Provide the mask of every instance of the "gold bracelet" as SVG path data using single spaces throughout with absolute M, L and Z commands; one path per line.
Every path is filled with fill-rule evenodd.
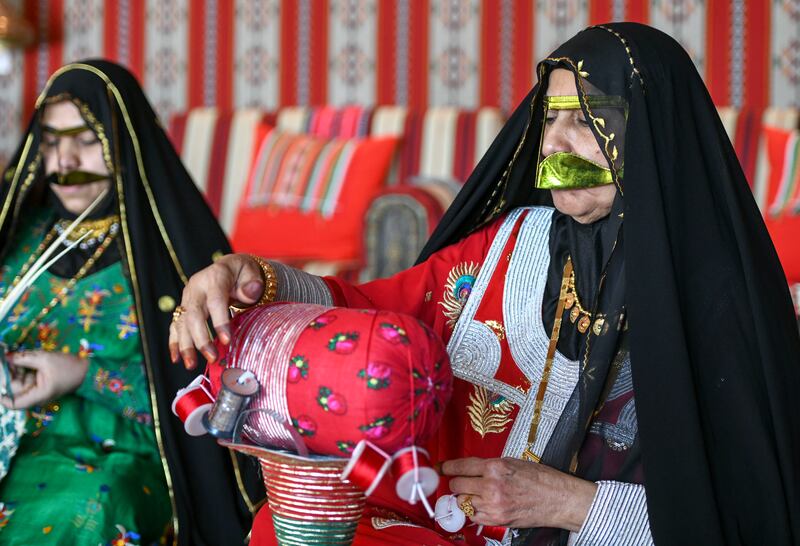
M 263 291 L 258 301 L 253 304 L 245 305 L 230 305 L 230 307 L 236 311 L 243 311 L 250 308 L 263 305 L 274 302 L 277 296 L 278 282 L 277 274 L 270 263 L 258 256 L 250 254 L 250 258 L 254 260 L 258 265 L 260 269 L 264 287 Z

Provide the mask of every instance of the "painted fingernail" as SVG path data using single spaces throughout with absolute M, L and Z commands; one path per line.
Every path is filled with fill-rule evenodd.
M 251 281 L 244 285 L 242 289 L 245 295 L 253 299 L 260 297 L 264 289 L 262 282 L 258 281 Z
M 187 369 L 194 369 L 196 366 L 196 357 L 193 351 L 184 351 L 181 353 L 184 364 Z
M 200 349 L 204 357 L 208 362 L 212 362 L 216 361 L 217 357 L 217 353 L 215 349 L 212 344 L 208 344 Z
M 226 345 L 230 343 L 231 334 L 230 327 L 227 323 L 223 325 L 219 326 L 216 329 L 217 334 L 221 342 Z
M 173 364 L 177 363 L 179 359 L 179 353 L 177 349 L 173 347 L 170 347 L 170 359 Z

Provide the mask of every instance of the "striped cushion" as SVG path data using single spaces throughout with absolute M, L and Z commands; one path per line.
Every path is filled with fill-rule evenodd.
M 765 221 L 789 282 L 800 282 L 800 247 L 797 243 L 797 235 L 800 231 L 800 217 L 793 205 L 800 200 L 798 153 L 800 145 L 800 133 L 797 129 L 787 130 L 765 125 L 762 134 L 762 141 L 768 164 L 766 189 L 764 198 L 767 205 L 765 211 Z
M 372 109 L 359 106 L 347 106 L 342 108 L 326 107 L 315 108 L 311 113 L 307 134 L 330 138 L 336 137 L 347 138 L 365 137 L 369 135 L 370 122 L 372 115 Z
M 768 140 L 764 134 L 763 127 L 787 130 L 797 129 L 800 122 L 800 110 L 792 108 L 769 108 L 763 113 L 761 129 L 758 133 L 759 140 L 753 184 L 753 193 L 759 207 L 763 213 L 767 212 L 770 189 L 770 175 L 771 169 L 768 146 Z
M 299 210 L 305 212 L 317 212 L 326 217 L 331 217 L 338 203 L 344 180 L 358 142 L 354 140 L 329 139 L 286 133 L 275 130 L 269 132 L 261 143 L 250 177 L 249 189 L 246 198 L 246 206 L 251 207 L 269 205 L 287 210 Z
M 173 117 L 170 122 L 170 133 L 173 143 L 183 162 L 196 184 L 203 192 L 212 210 L 217 216 L 226 233 L 231 233 L 237 208 L 246 184 L 248 169 L 255 140 L 254 130 L 266 115 L 259 109 L 240 109 L 233 111 L 220 111 L 215 108 L 199 108 Z
M 793 204 L 799 199 L 800 187 L 798 180 L 800 173 L 798 162 L 798 154 L 800 150 L 800 130 L 786 130 L 765 126 L 763 130 L 763 138 L 765 143 L 769 165 L 769 171 L 766 198 L 767 208 L 764 215 L 777 218 L 785 214 L 796 214 Z
M 376 109 L 372 121 L 372 135 L 402 135 L 403 139 L 397 172 L 391 181 L 403 183 L 412 177 L 420 176 L 464 182 L 496 136 L 505 121 L 499 109 L 487 107 L 472 111 L 448 107 L 437 107 L 428 109 L 422 114 L 396 106 L 383 106 Z
M 234 247 L 239 251 L 253 252 L 266 256 L 304 263 L 313 260 L 361 260 L 363 218 L 372 197 L 384 184 L 398 139 L 391 137 L 376 139 L 328 139 L 306 135 L 291 134 L 264 126 L 258 131 L 263 135 L 252 164 L 246 192 L 242 200 L 233 237 Z M 281 234 L 275 238 L 266 234 Z

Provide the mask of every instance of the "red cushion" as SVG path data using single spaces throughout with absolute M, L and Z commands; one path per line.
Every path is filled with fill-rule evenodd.
M 779 195 L 785 178 L 792 175 L 786 172 L 787 169 L 792 170 L 793 164 L 792 158 L 787 153 L 787 146 L 792 136 L 792 131 L 768 126 L 763 126 L 763 137 L 765 140 L 769 168 L 768 173 L 768 184 L 765 205 L 766 207 L 765 214 L 774 214 L 777 204 L 776 199 Z
M 800 217 L 793 212 L 791 205 L 799 184 L 797 183 L 798 171 L 796 147 L 796 138 L 792 131 L 765 126 L 763 135 L 766 140 L 767 153 L 769 162 L 769 170 L 765 217 L 766 224 L 781 261 L 788 280 L 792 283 L 800 282 L 800 243 Z
M 289 135 L 261 127 L 258 132 L 264 134 L 252 163 L 248 186 L 241 204 L 232 238 L 235 250 L 294 262 L 310 260 L 335 261 L 360 260 L 362 252 L 362 236 L 365 214 L 371 198 L 384 185 L 398 140 L 394 137 L 373 139 L 323 139 L 306 135 Z

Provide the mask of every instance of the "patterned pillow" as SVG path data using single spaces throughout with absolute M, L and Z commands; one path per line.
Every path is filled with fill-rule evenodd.
M 329 139 L 300 134 L 289 134 L 262 126 L 260 142 L 252 162 L 246 191 L 242 199 L 232 240 L 237 251 L 251 252 L 272 258 L 294 260 L 359 260 L 361 255 L 363 222 L 367 207 L 374 194 L 384 185 L 398 138 Z
M 767 187 L 764 193 L 765 201 L 764 218 L 789 283 L 800 283 L 800 247 L 797 243 L 797 236 L 800 231 L 800 216 L 795 208 L 800 202 L 800 166 L 797 161 L 800 150 L 800 133 L 796 130 L 786 130 L 770 126 L 763 126 L 763 136 L 768 164 Z

